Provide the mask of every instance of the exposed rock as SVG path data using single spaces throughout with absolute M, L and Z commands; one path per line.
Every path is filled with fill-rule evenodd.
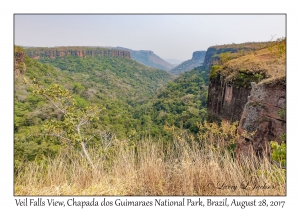
M 204 65 L 205 69 L 210 69 L 213 65 L 218 64 L 220 59 L 219 58 L 219 57 L 215 55 L 217 55 L 223 53 L 223 52 L 227 52 L 234 53 L 238 51 L 238 49 L 234 48 L 221 48 L 219 49 L 215 47 L 209 47 L 207 51 L 203 62 L 203 67 Z
M 210 119 L 224 119 L 232 121 L 239 121 L 244 108 L 251 90 L 251 82 L 256 82 L 256 83 L 270 80 L 270 83 L 273 83 L 275 78 L 280 78 L 285 76 L 285 70 L 286 62 L 284 57 L 279 58 L 270 53 L 268 49 L 262 49 L 254 53 L 249 53 L 244 56 L 238 57 L 229 61 L 219 68 L 216 69 L 212 68 L 210 75 L 210 83 L 208 93 L 208 98 L 207 109 Z
M 195 51 L 193 54 L 192 59 L 182 62 L 182 63 L 171 70 L 171 73 L 176 75 L 180 75 L 178 74 L 183 73 L 201 65 L 202 65 L 205 55 L 206 51 Z
M 238 132 L 241 136 L 237 143 L 236 154 L 240 157 L 248 157 L 252 155 L 252 151 L 255 151 L 256 156 L 261 157 L 266 154 L 268 158 L 270 154 L 270 141 L 276 141 L 280 144 L 282 141 L 281 136 L 286 133 L 286 118 L 285 114 L 286 104 L 286 83 L 285 85 L 286 78 L 282 77 L 275 82 L 269 84 L 264 82 L 259 84 L 252 83 L 251 95 L 250 95 L 243 111 L 238 129 Z
M 25 51 L 21 48 L 19 47 L 15 47 L 14 54 L 14 77 L 16 78 L 26 73 L 26 68 L 25 61 L 26 55 Z
M 238 87 L 225 81 L 225 76 L 219 75 L 215 78 L 211 79 L 209 84 L 207 108 L 209 119 L 212 121 L 220 119 L 225 119 L 231 121 L 239 121 L 245 105 L 248 99 L 249 94 L 251 89 L 247 87 Z
M 237 143 L 236 155 L 239 157 L 248 157 L 254 155 L 261 158 L 265 153 L 269 158 L 270 154 L 270 141 L 274 141 L 281 142 L 281 136 L 285 135 L 286 129 L 285 111 L 286 97 L 286 58 L 285 51 L 278 49 L 285 49 L 285 40 L 278 43 L 272 50 L 265 48 L 259 50 L 255 49 L 257 43 L 247 44 L 248 49 L 254 48 L 254 51 L 249 51 L 243 55 L 238 51 L 231 54 L 231 60 L 221 64 L 215 59 L 219 58 L 214 53 L 228 50 L 233 51 L 232 47 L 224 49 L 215 47 L 208 50 L 206 56 L 212 59 L 204 61 L 204 65 L 209 66 L 216 64 L 210 72 L 210 83 L 208 93 L 208 100 L 207 109 L 210 120 L 223 119 L 233 121 L 239 120 L 239 125 L 238 132 L 241 136 Z
M 123 50 L 117 50 L 104 48 L 96 47 L 59 47 L 47 48 L 43 48 L 39 47 L 41 48 L 28 48 L 27 47 L 26 52 L 28 56 L 34 59 L 39 59 L 42 57 L 47 57 L 53 59 L 57 57 L 61 57 L 71 55 L 85 58 L 87 56 L 105 56 L 120 57 L 131 58 L 130 53 L 130 52 Z

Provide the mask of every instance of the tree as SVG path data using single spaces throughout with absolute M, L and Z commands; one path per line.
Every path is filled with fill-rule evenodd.
M 86 147 L 87 142 L 91 140 L 94 136 L 90 124 L 97 116 L 100 110 L 97 106 L 87 106 L 83 108 L 78 108 L 73 97 L 69 91 L 62 88 L 56 84 L 51 85 L 49 88 L 41 87 L 43 86 L 32 77 L 29 82 L 25 77 L 24 79 L 24 83 L 29 84 L 31 90 L 34 94 L 42 96 L 53 104 L 63 115 L 63 119 L 59 121 L 60 120 L 50 119 L 43 127 L 44 133 L 41 135 L 53 136 L 59 138 L 61 143 L 74 148 L 79 146 L 83 152 L 84 155 L 91 167 L 94 169 L 94 166 Z
M 227 62 L 232 59 L 231 53 L 229 52 L 224 52 L 219 55 L 220 59 L 220 64 L 223 65 Z

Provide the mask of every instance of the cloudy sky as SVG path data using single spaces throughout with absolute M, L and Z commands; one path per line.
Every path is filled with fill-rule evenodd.
M 259 41 L 269 41 L 274 34 L 276 39 L 286 35 L 286 16 L 282 14 L 274 15 L 199 15 L 107 15 L 44 15 L 23 15 L 16 13 L 14 16 L 14 41 L 16 45 L 27 46 L 46 46 L 50 47 L 57 46 L 110 46 L 114 47 L 119 46 L 129 48 L 135 50 L 151 50 L 162 58 L 166 59 L 171 58 L 181 60 L 186 60 L 190 59 L 194 51 L 205 50 L 210 46 L 215 45 Z

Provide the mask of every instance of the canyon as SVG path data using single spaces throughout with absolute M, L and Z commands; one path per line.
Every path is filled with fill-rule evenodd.
M 239 125 L 237 131 L 240 137 L 237 141 L 236 148 L 236 156 L 241 157 L 249 157 L 253 155 L 257 157 L 270 156 L 270 141 L 275 141 L 279 143 L 285 142 L 286 126 L 286 55 L 277 49 L 285 44 L 285 39 L 284 42 L 272 43 L 250 43 L 223 45 L 210 47 L 205 51 L 197 51 L 193 53 L 192 59 L 185 62 L 170 71 L 171 67 L 165 67 L 165 70 L 177 75 L 197 66 L 202 65 L 203 69 L 210 74 L 210 78 L 208 90 L 207 107 L 208 121 L 219 121 L 224 120 L 232 122 L 239 121 Z M 22 75 L 26 72 L 26 67 L 25 63 L 26 55 L 34 59 L 48 58 L 53 59 L 69 55 L 85 58 L 88 56 L 106 56 L 126 58 L 133 58 L 137 53 L 155 57 L 157 56 L 151 51 L 126 51 L 126 48 L 119 48 L 113 49 L 94 47 L 66 47 L 44 48 L 28 48 L 24 50 L 15 46 L 14 67 L 14 76 L 18 77 Z M 273 50 L 270 50 L 270 46 L 273 46 Z

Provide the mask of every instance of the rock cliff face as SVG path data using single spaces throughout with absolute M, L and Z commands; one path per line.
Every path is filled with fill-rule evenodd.
M 238 132 L 241 136 L 237 143 L 237 148 L 236 152 L 239 157 L 247 157 L 251 156 L 254 150 L 256 156 L 261 157 L 265 155 L 270 156 L 270 141 L 276 141 L 281 144 L 282 137 L 286 132 L 286 118 L 285 114 L 286 104 L 286 78 L 283 77 L 269 83 L 260 83 L 258 84 L 252 83 L 252 90 L 243 111 L 238 129 Z
M 87 56 L 107 56 L 120 57 L 131 58 L 130 54 L 128 51 L 122 50 L 118 50 L 110 49 L 95 47 L 55 47 L 53 48 L 28 48 L 27 47 L 26 52 L 28 56 L 34 59 L 39 59 L 42 57 L 46 57 L 54 59 L 54 58 L 59 57 L 67 56 L 69 55 L 81 57 L 85 58 Z
M 225 48 L 227 47 L 221 48 L 213 47 L 209 47 L 207 51 L 203 62 L 203 67 L 204 65 L 205 69 L 210 69 L 213 65 L 218 64 L 220 59 L 219 58 L 217 55 L 222 54 L 220 53 L 227 52 L 234 53 L 238 51 L 238 49 L 234 48 Z
M 26 54 L 24 50 L 18 47 L 15 47 L 14 54 L 14 77 L 16 78 L 22 75 L 26 72 L 26 67 L 25 62 Z
M 202 65 L 206 52 L 207 51 L 195 51 L 193 54 L 192 59 L 185 61 L 171 70 L 171 73 L 176 75 L 180 75 L 178 74 L 183 73 L 201 65 Z
M 249 94 L 251 89 L 247 87 L 238 87 L 225 81 L 225 77 L 221 75 L 218 75 L 217 78 L 211 78 L 209 86 L 207 108 L 209 119 L 212 121 L 220 119 L 225 119 L 231 121 L 239 121 L 245 105 L 248 99 Z
M 239 121 L 239 125 L 238 132 L 241 136 L 237 143 L 236 153 L 238 157 L 248 157 L 254 154 L 258 157 L 265 155 L 270 156 L 270 141 L 277 141 L 280 143 L 286 131 L 285 109 L 286 105 L 286 61 L 285 54 L 265 49 L 256 50 L 234 58 L 224 64 L 220 65 L 218 61 L 212 59 L 204 61 L 204 65 L 210 66 L 216 62 L 219 66 L 214 66 L 210 72 L 210 83 L 208 93 L 208 100 L 207 109 L 210 120 L 220 120 Z M 216 49 L 209 49 L 206 57 L 217 58 L 217 56 L 211 54 Z M 235 54 L 239 53 L 238 50 Z

